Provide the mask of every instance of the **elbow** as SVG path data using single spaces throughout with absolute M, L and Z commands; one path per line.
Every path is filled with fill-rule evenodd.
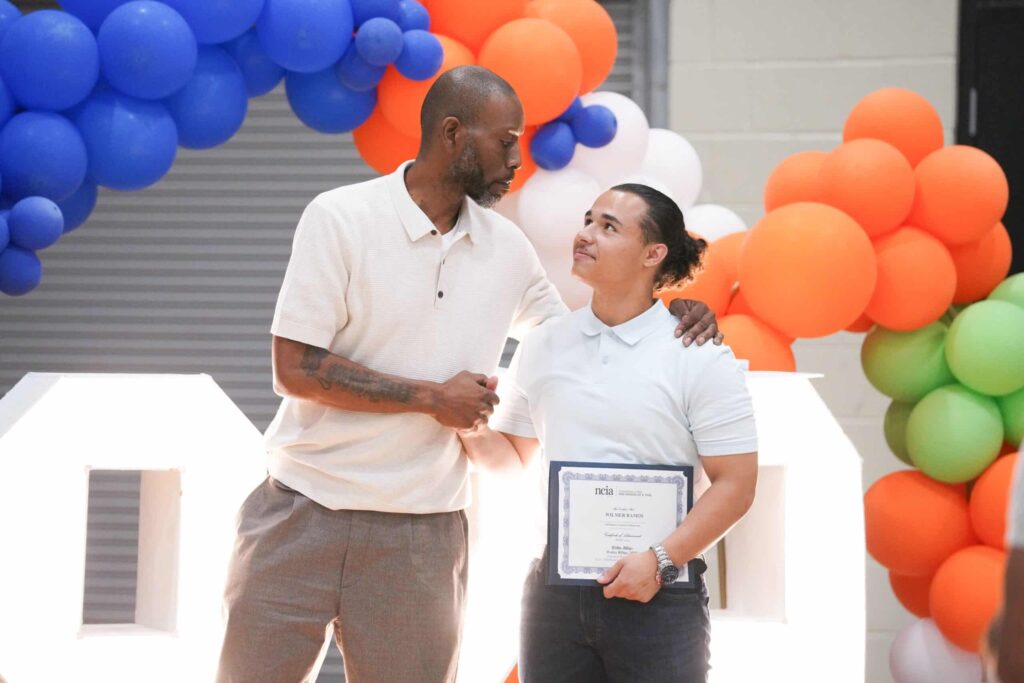
M 301 399 L 303 396 L 298 385 L 299 383 L 295 382 L 293 377 L 288 376 L 288 374 L 280 372 L 275 368 L 273 375 L 273 389 L 275 393 L 283 398 L 294 398 Z

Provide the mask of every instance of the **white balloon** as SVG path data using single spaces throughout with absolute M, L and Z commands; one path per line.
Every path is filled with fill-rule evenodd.
M 656 179 L 669 188 L 669 194 L 684 211 L 694 205 L 702 185 L 702 166 L 696 151 L 686 139 L 672 131 L 664 129 L 650 129 L 645 155 L 637 173 Z
M 560 258 L 571 259 L 572 245 L 576 234 L 583 225 L 584 216 L 602 191 L 593 178 L 578 170 L 564 169 L 556 172 L 541 170 L 536 171 L 520 190 L 518 203 L 519 225 L 530 240 L 542 260 Z
M 962 650 L 944 639 L 933 620 L 921 619 L 904 628 L 897 636 L 890 649 L 890 671 L 896 683 L 980 683 L 982 679 L 982 668 L 980 658 L 976 655 Z
M 747 230 L 747 225 L 736 213 L 725 207 L 714 204 L 700 204 L 684 210 L 684 218 L 687 231 L 698 234 L 707 241 L 711 242 L 730 234 Z
M 659 180 L 649 176 L 636 173 L 617 179 L 614 184 L 615 185 L 630 183 L 645 185 L 661 192 L 670 197 L 672 196 L 670 188 Z
M 548 276 L 548 277 L 558 290 L 563 300 L 570 310 L 575 310 L 589 304 L 593 294 L 592 288 L 582 282 L 571 274 L 572 262 L 571 252 L 566 255 L 557 255 L 552 258 L 540 260 Z
M 603 105 L 613 112 L 617 121 L 616 135 L 608 145 L 598 148 L 590 148 L 577 144 L 572 160 L 567 168 L 582 171 L 596 179 L 602 191 L 616 184 L 617 179 L 634 172 L 639 168 L 647 151 L 649 128 L 647 118 L 640 106 L 625 96 L 617 93 L 601 91 L 585 95 L 581 99 L 584 106 Z

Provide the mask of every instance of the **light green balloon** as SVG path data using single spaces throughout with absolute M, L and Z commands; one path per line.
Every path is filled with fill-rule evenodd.
M 1010 276 L 1003 281 L 988 295 L 988 300 L 1000 300 L 1012 303 L 1024 309 L 1024 272 Z
M 995 399 L 976 393 L 961 385 L 954 384 L 938 388 L 922 399 L 913 409 L 907 423 L 906 437 L 908 451 L 913 464 L 931 478 L 948 483 L 966 482 L 980 475 L 998 456 L 1003 442 L 1003 422 Z
M 915 404 L 905 402 L 893 401 L 888 408 L 884 417 L 883 428 L 886 441 L 891 450 L 896 457 L 907 465 L 914 466 L 907 450 L 906 439 L 906 432 L 907 422 Z
M 996 399 L 1002 416 L 1005 433 L 1005 440 L 1012 445 L 1019 446 L 1024 442 L 1024 388 L 1016 392 Z
M 898 401 L 914 403 L 936 388 L 955 381 L 945 358 L 944 346 L 947 329 L 944 324 L 937 322 L 913 331 L 893 331 L 877 326 L 866 336 L 861 351 L 862 366 L 868 379 L 874 387 L 884 394 Z
M 1006 301 L 996 300 L 984 300 L 971 305 L 958 314 L 950 328 L 946 340 L 946 358 L 953 375 L 963 384 L 977 392 L 991 396 L 1002 396 L 1016 391 L 1024 386 L 1024 309 Z

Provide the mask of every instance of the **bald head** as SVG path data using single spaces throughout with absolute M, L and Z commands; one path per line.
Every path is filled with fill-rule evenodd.
M 513 101 L 518 105 L 518 98 L 513 88 L 502 78 L 488 69 L 477 66 L 462 66 L 450 70 L 441 75 L 430 88 L 422 105 L 420 118 L 423 143 L 433 139 L 438 128 L 447 117 L 456 117 L 463 126 L 477 126 L 486 107 L 484 106 L 493 99 L 501 99 Z

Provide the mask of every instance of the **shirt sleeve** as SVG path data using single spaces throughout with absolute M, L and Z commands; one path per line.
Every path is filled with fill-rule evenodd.
M 349 283 L 348 254 L 344 242 L 343 227 L 334 213 L 314 200 L 303 212 L 295 232 L 291 254 L 279 295 L 271 328 L 272 335 L 328 349 L 337 333 L 348 321 L 346 298 Z
M 526 362 L 524 358 L 528 350 L 528 340 L 524 340 L 517 349 L 508 369 L 499 379 L 497 391 L 500 400 L 494 413 L 488 422 L 492 430 L 503 432 L 523 437 L 538 438 L 531 416 L 528 397 L 524 389 L 525 382 Z
M 713 346 L 695 349 L 699 353 L 708 354 L 707 362 L 689 377 L 685 400 L 688 420 L 700 456 L 719 456 L 755 452 L 758 448 L 756 427 L 752 402 L 747 386 L 744 368 L 728 346 Z
M 1017 457 L 1014 481 L 1011 491 L 1011 498 L 1007 531 L 1007 547 L 1011 548 L 1024 549 L 1024 447 L 1023 445 Z
M 546 320 L 568 313 L 569 311 L 557 289 L 547 276 L 532 246 L 526 245 L 529 261 L 529 281 L 515 313 L 509 334 L 514 338 L 522 340 L 530 330 Z

